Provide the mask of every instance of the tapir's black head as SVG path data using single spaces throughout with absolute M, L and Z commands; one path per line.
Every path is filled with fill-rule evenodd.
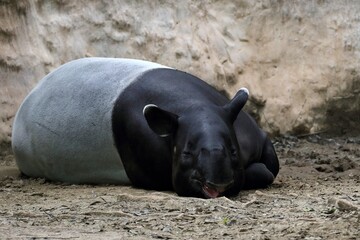
M 180 116 L 163 110 L 154 105 L 147 105 L 144 109 L 144 114 L 151 129 L 161 137 L 168 137 L 172 138 L 173 142 L 172 146 L 174 150 L 173 156 L 172 175 L 173 186 L 178 195 L 187 196 L 213 198 L 222 195 L 237 194 L 241 189 L 244 179 L 243 166 L 241 158 L 240 160 L 239 148 L 233 127 L 233 123 L 248 99 L 248 90 L 243 87 L 229 103 L 224 106 L 195 106 L 191 107 Z

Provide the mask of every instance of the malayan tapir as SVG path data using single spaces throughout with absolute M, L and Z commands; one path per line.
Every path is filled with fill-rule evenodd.
M 279 162 L 271 141 L 250 116 L 242 110 L 250 94 L 246 88 L 240 89 L 230 101 L 208 84 L 193 75 L 155 63 L 140 60 L 109 58 L 84 58 L 64 64 L 41 80 L 22 103 L 15 117 L 12 134 L 12 146 L 18 167 L 24 175 L 69 183 L 112 184 L 131 184 L 140 188 L 160 190 L 175 190 L 180 196 L 187 196 L 211 198 L 238 194 L 241 189 L 262 188 L 272 183 L 279 170 Z

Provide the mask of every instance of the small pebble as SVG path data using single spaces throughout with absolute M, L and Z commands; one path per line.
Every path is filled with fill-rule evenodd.
M 357 206 L 350 202 L 344 199 L 330 198 L 328 201 L 328 203 L 333 205 L 338 209 L 341 211 L 355 211 L 359 210 L 359 206 Z

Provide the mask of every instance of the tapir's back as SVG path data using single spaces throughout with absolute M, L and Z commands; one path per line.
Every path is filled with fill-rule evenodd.
M 166 68 L 160 64 L 128 59 L 94 58 L 86 58 L 67 63 L 45 77 L 27 97 L 22 104 L 16 115 L 13 127 L 12 144 L 18 166 L 24 174 L 34 177 L 45 177 L 51 180 L 78 183 L 128 183 L 128 179 L 113 140 L 111 124 L 112 111 L 115 101 L 124 89 L 146 71 L 156 68 Z

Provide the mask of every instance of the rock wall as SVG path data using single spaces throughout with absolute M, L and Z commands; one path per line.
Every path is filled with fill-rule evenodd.
M 250 88 L 251 98 L 247 108 L 267 131 L 273 134 L 301 134 L 310 132 L 353 129 L 360 124 L 360 2 L 356 0 L 350 1 L 323 0 L 295 1 L 270 0 L 204 1 L 186 0 L 179 2 L 167 0 L 162 1 L 68 0 L 0 0 L 0 141 L 10 142 L 11 136 L 11 126 L 15 112 L 26 95 L 43 76 L 60 65 L 72 59 L 90 56 L 125 57 L 151 60 L 195 74 L 231 96 L 242 86 Z

